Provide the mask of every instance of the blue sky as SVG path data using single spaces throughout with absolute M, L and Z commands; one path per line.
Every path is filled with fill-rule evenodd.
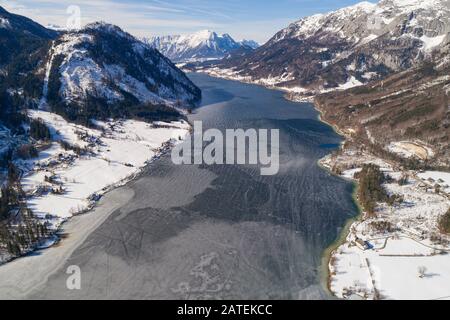
M 0 5 L 13 12 L 27 16 L 45 25 L 54 24 L 65 26 L 68 18 L 67 7 L 71 5 L 78 5 L 81 10 L 82 24 L 100 20 L 118 25 L 127 31 L 139 37 L 154 35 L 181 34 L 189 33 L 204 29 L 208 29 L 222 33 L 228 33 L 238 40 L 244 39 L 253 39 L 262 43 L 272 37 L 276 32 L 302 17 L 317 13 L 323 13 L 360 2 L 359 0 L 217 0 L 75 0 L 0 0 Z

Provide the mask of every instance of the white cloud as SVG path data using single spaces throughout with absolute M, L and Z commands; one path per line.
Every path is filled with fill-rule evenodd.
M 163 34 L 179 34 L 196 32 L 201 29 L 210 29 L 222 33 L 229 33 L 237 39 L 252 39 L 263 42 L 288 23 L 288 20 L 254 21 L 249 22 L 233 20 L 227 12 L 204 1 L 189 2 L 191 6 L 176 4 L 159 0 L 154 0 L 146 2 L 140 1 L 117 2 L 112 0 L 0 0 L 0 5 L 12 12 L 26 16 L 44 25 L 52 24 L 65 26 L 69 17 L 65 10 L 71 5 L 78 5 L 81 9 L 81 20 L 83 25 L 96 21 L 103 21 L 114 24 L 135 35 L 140 37 Z

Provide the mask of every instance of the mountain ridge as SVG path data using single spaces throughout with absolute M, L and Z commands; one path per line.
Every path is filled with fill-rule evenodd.
M 146 120 L 176 119 L 180 117 L 180 111 L 192 108 L 200 100 L 201 92 L 172 62 L 157 51 L 116 26 L 102 22 L 90 23 L 80 30 L 60 32 L 52 31 L 25 17 L 13 14 L 2 9 L 0 16 L 6 27 L 0 27 L 0 47 L 8 50 L 0 50 L 0 92 L 0 100 L 2 107 L 0 111 L 0 122 L 10 128 L 21 128 L 21 123 L 27 121 L 24 110 L 38 108 L 57 113 L 71 121 L 89 124 L 91 118 L 135 117 Z
M 144 41 L 158 50 L 163 54 L 175 62 L 199 61 L 203 60 L 220 59 L 235 51 L 244 48 L 253 49 L 259 45 L 256 42 L 251 40 L 244 40 L 240 42 L 236 41 L 228 34 L 219 35 L 215 32 L 208 30 L 203 30 L 192 34 L 182 35 L 158 36 L 144 39 Z
M 162 55 L 156 50 L 143 43 L 117 26 L 101 22 L 97 22 L 88 25 L 80 30 L 63 33 L 53 44 L 48 60 L 51 67 L 48 77 L 50 82 L 48 90 L 50 105 L 65 114 L 85 112 L 89 109 L 94 109 L 94 115 L 108 116 L 108 112 L 104 112 L 99 105 L 102 104 L 113 113 L 124 114 L 120 109 L 144 104 L 169 106 L 183 108 L 187 108 L 200 99 L 201 94 L 198 88 L 168 59 Z M 74 106 L 84 106 L 78 109 Z M 89 103 L 93 106 L 85 106 Z

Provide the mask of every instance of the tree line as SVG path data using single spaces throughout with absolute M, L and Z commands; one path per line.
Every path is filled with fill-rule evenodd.
M 370 215 L 374 215 L 376 207 L 377 202 L 389 202 L 389 197 L 382 184 L 386 182 L 387 180 L 386 176 L 381 171 L 379 167 L 373 164 L 365 164 L 362 169 L 363 170 L 354 176 L 359 180 L 358 197 L 361 204 L 366 212 Z

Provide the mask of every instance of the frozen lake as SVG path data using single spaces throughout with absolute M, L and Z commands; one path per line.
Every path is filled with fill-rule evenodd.
M 219 165 L 213 166 L 177 166 L 166 156 L 150 165 L 142 176 L 122 189 L 117 189 L 105 197 L 112 199 L 124 192 L 131 195 L 126 202 L 115 206 L 113 212 L 96 226 L 52 274 L 29 293 L 28 298 L 71 299 L 313 299 L 328 298 L 328 293 L 322 289 L 319 276 L 322 253 L 337 237 L 346 220 L 358 213 L 351 196 L 352 185 L 320 169 L 316 163 L 319 159 L 332 151 L 341 140 L 331 128 L 318 120 L 318 114 L 312 105 L 289 102 L 283 98 L 283 93 L 257 86 L 213 78 L 200 74 L 190 74 L 191 79 L 203 90 L 203 105 L 190 117 L 190 121 L 203 120 L 204 128 L 217 128 L 221 129 L 248 128 L 280 129 L 281 148 L 280 173 L 274 176 L 261 176 L 258 166 Z M 66 268 L 75 264 L 81 268 L 82 290 L 69 291 L 66 287 Z

